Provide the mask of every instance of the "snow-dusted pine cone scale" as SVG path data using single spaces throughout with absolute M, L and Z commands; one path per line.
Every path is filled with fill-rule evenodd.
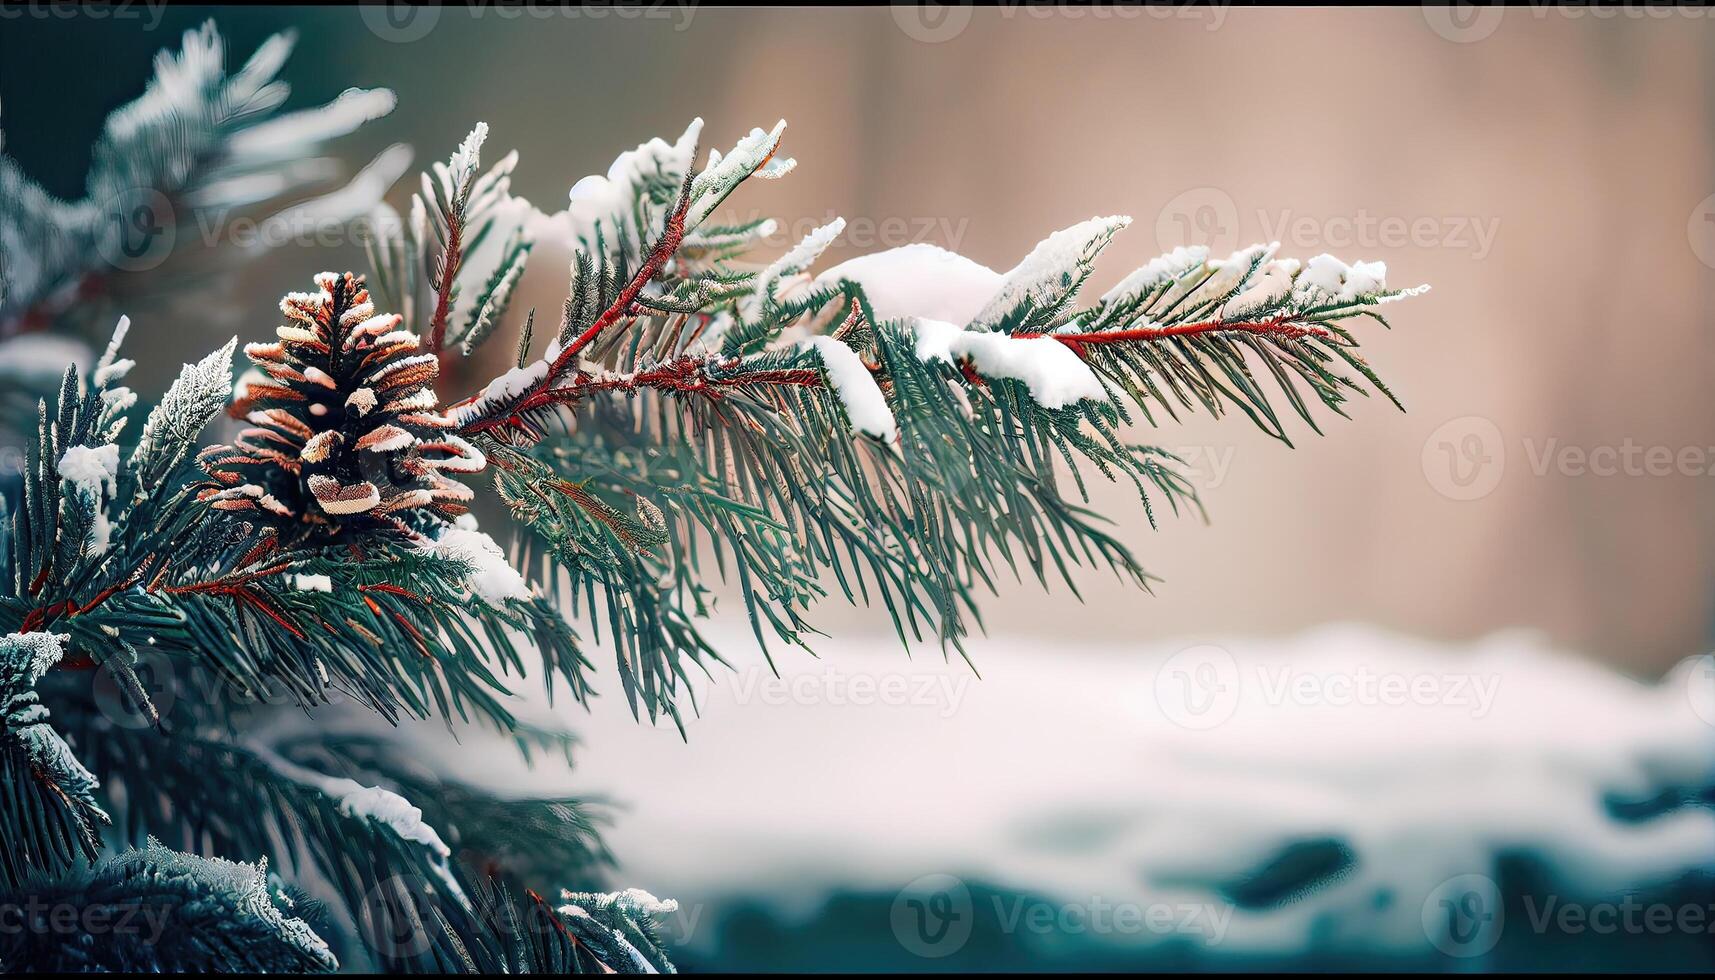
M 361 276 L 327 272 L 316 276 L 317 292 L 288 294 L 280 304 L 288 322 L 277 329 L 278 342 L 248 344 L 244 351 L 259 371 L 242 384 L 229 413 L 250 423 L 230 446 L 211 447 L 198 458 L 213 482 L 200 496 L 211 505 L 278 526 L 286 537 L 343 530 L 413 529 L 425 515 L 449 519 L 465 512 L 472 490 L 447 475 L 478 472 L 486 463 L 481 452 L 451 431 L 456 424 L 439 409 L 434 384 L 439 371 L 436 355 L 420 352 L 417 335 L 401 328 L 398 314 L 376 314 Z

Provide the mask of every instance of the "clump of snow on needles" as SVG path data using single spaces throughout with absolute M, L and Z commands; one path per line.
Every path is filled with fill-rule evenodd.
M 872 374 L 856 352 L 835 338 L 823 335 L 810 337 L 801 343 L 818 351 L 832 388 L 844 407 L 854 430 L 877 438 L 885 442 L 893 442 L 897 436 L 896 419 Z
M 1012 379 L 1025 383 L 1035 401 L 1049 409 L 1064 408 L 1082 399 L 1107 400 L 1107 393 L 1089 366 L 1068 347 L 1049 337 L 1021 338 L 999 333 L 966 330 L 945 321 L 919 320 L 915 323 L 917 341 L 915 352 L 921 360 L 939 359 L 954 362 L 968 358 L 983 377 Z
M 471 568 L 465 583 L 470 591 L 492 605 L 501 606 L 509 599 L 528 599 L 531 594 L 528 584 L 508 560 L 504 551 L 487 533 L 471 528 L 454 526 L 444 529 L 428 548 L 433 554 L 463 562 Z
M 918 317 L 963 325 L 972 321 L 1002 286 L 1001 274 L 961 255 L 930 244 L 916 243 L 847 260 L 817 276 L 817 285 L 830 285 L 846 279 L 862 287 L 877 317 L 884 320 Z

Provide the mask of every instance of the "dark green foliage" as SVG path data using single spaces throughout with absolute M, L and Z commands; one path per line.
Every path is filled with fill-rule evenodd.
M 1045 404 L 1024 380 L 1002 373 L 985 376 L 975 358 L 924 356 L 917 321 L 877 317 L 861 283 L 806 272 L 837 226 L 823 229 L 764 271 L 728 264 L 769 229 L 762 223 L 699 229 L 696 222 L 774 152 L 779 133 L 757 131 L 702 175 L 668 165 L 634 168 L 629 204 L 582 238 L 559 334 L 519 382 L 481 392 L 450 410 L 489 456 L 498 492 L 531 535 L 523 554 L 548 556 L 554 571 L 542 583 L 579 598 L 577 613 L 614 641 L 622 684 L 635 712 L 678 718 L 681 681 L 719 661 L 697 626 L 712 613 L 710 576 L 736 590 L 759 642 L 807 643 L 809 606 L 829 591 L 887 611 L 902 642 L 936 638 L 959 653 L 978 614 L 978 597 L 1008 576 L 1077 589 L 1074 568 L 1102 566 L 1145 587 L 1150 577 L 1107 522 L 1087 508 L 1091 476 L 1131 485 L 1152 525 L 1160 502 L 1202 513 L 1194 492 L 1171 453 L 1128 440 L 1129 426 L 1199 405 L 1216 414 L 1236 405 L 1273 436 L 1288 439 L 1272 401 L 1281 396 L 1314 428 L 1309 397 L 1337 411 L 1360 385 L 1335 369 L 1344 366 L 1380 388 L 1339 322 L 1404 294 L 1339 281 L 1339 299 L 1260 247 L 1218 262 L 1184 251 L 1157 261 L 1086 310 L 1074 304 L 1094 259 L 1125 220 L 1097 218 L 1056 235 L 1008 276 L 991 306 L 962 329 L 1013 342 L 1058 343 L 1083 361 L 1108 396 Z M 853 435 L 853 421 L 818 348 L 785 339 L 790 331 L 830 334 L 862 359 L 897 425 L 897 440 Z M 653 159 L 673 159 L 660 143 Z
M 675 143 L 649 141 L 572 195 L 572 210 L 549 218 L 509 194 L 514 155 L 482 171 L 483 125 L 425 179 L 408 221 L 385 221 L 370 251 L 376 292 L 399 316 L 377 316 L 361 275 L 323 273 L 319 293 L 288 295 L 279 340 L 246 348 L 266 376 L 230 406 L 250 427 L 231 446 L 200 448 L 204 429 L 230 402 L 233 343 L 186 369 L 133 437 L 121 328 L 91 373 L 68 369 L 41 411 L 23 478 L 0 495 L 0 903 L 44 895 L 68 909 L 141 904 L 170 912 L 158 942 L 74 932 L 0 941 L 5 964 L 38 969 L 329 969 L 334 957 L 260 870 L 166 851 L 258 857 L 328 899 L 325 934 L 346 965 L 400 972 L 670 972 L 653 920 L 677 908 L 640 892 L 595 893 L 608 864 L 593 811 L 578 799 L 503 798 L 423 764 L 403 738 L 338 725 L 354 713 L 491 730 L 525 753 L 569 753 L 570 734 L 519 722 L 506 705 L 522 680 L 585 702 L 598 680 L 572 621 L 615 652 L 618 684 L 635 714 L 678 722 L 692 675 L 723 663 L 703 630 L 723 589 L 735 594 L 763 651 L 810 644 L 812 606 L 827 594 L 885 609 L 902 644 L 930 641 L 963 656 L 984 595 L 1008 577 L 1076 591 L 1077 568 L 1102 568 L 1146 588 L 1150 578 L 1113 527 L 1088 508 L 1091 478 L 1132 487 L 1147 518 L 1201 506 L 1170 453 L 1129 441 L 1132 423 L 1236 407 L 1283 441 L 1282 397 L 1305 422 L 1377 382 L 1342 323 L 1404 294 L 1383 287 L 1379 268 L 1317 258 L 1305 272 L 1259 248 L 1219 261 L 1182 249 L 1139 270 L 1091 306 L 1077 305 L 1094 259 L 1126 220 L 1096 218 L 1055 234 L 1007 275 L 968 322 L 947 325 L 876 307 L 874 283 L 808 271 L 841 227 L 830 224 L 762 270 L 738 263 L 771 223 L 713 224 L 711 216 L 747 179 L 788 173 L 775 130 L 756 130 L 697 172 L 697 122 Z M 194 116 L 154 103 L 97 154 L 97 175 L 164 167 L 188 188 L 212 159 L 227 174 L 234 126 L 277 105 L 278 41 L 228 78 L 210 31 L 187 39 Z M 495 334 L 541 228 L 571 230 L 576 253 L 557 331 L 524 326 L 515 369 L 459 402 L 437 388 L 440 356 L 467 355 Z M 475 526 L 464 504 L 490 489 L 521 532 L 509 552 Z M 77 278 L 73 263 L 28 281 L 0 318 Z M 110 837 L 150 845 L 89 869 L 103 842 L 104 803 L 116 814 Z M 19 190 L 32 222 L 58 206 Z M 265 152 L 229 172 L 250 175 L 279 160 Z M 533 357 L 533 333 L 553 334 Z
M 48 710 L 41 704 L 34 686 L 62 656 L 61 640 L 47 633 L 0 636 L 0 890 L 14 888 L 37 871 L 63 873 L 96 856 L 100 829 L 109 819 L 93 799 L 97 780 L 82 766 L 50 723 Z
M 0 935 L 0 970 L 7 972 L 217 972 L 306 973 L 331 971 L 337 964 L 329 949 L 302 920 L 290 916 L 291 906 L 279 884 L 261 867 L 181 854 L 152 843 L 107 859 L 94 869 L 31 882 L 0 898 L 9 909 L 9 928 Z
M 92 150 L 84 197 L 64 202 L 46 193 L 7 156 L 0 156 L 0 339 L 49 324 L 89 329 L 105 311 L 91 297 L 123 298 L 133 314 L 141 302 L 175 287 L 206 286 L 209 268 L 159 268 L 175 252 L 192 252 L 210 228 L 244 216 L 271 233 L 297 224 L 345 220 L 359 215 L 302 202 L 294 210 L 281 207 L 329 180 L 329 162 L 314 155 L 323 144 L 392 109 L 393 96 L 385 90 L 351 90 L 330 106 L 282 113 L 290 88 L 276 76 L 297 41 L 292 33 L 271 37 L 236 70 L 228 72 L 225 43 L 211 22 L 184 35 L 178 52 L 164 51 L 157 57 L 155 78 L 140 98 L 113 111 Z M 396 176 L 409 154 L 400 148 L 376 163 Z M 229 264 L 260 253 L 260 249 L 223 249 L 218 261 Z

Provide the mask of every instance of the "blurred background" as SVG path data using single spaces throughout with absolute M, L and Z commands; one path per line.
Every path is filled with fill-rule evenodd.
M 413 144 L 419 167 L 448 154 L 476 120 L 490 124 L 490 147 L 521 151 L 513 188 L 548 211 L 618 152 L 703 116 L 712 145 L 785 117 L 796 173 L 745 189 L 729 209 L 780 218 L 777 250 L 839 214 L 847 237 L 823 262 L 925 240 L 1004 271 L 1048 233 L 1098 213 L 1134 216 L 1098 265 L 1098 291 L 1168 247 L 1282 241 L 1282 254 L 1386 261 L 1392 286 L 1433 285 L 1362 336 L 1368 357 L 1408 409 L 1371 397 L 1283 447 L 1234 418 L 1191 417 L 1150 437 L 1187 458 L 1211 521 L 1167 514 L 1152 531 L 1122 487 L 1097 487 L 1095 502 L 1161 581 L 1152 597 L 1092 574 L 1072 594 L 1004 587 L 968 667 L 898 650 L 883 616 L 827 604 L 820 660 L 788 656 L 776 680 L 730 631 L 737 670 L 711 687 L 687 735 L 635 723 L 616 697 L 583 714 L 554 708 L 587 736 L 580 767 L 568 773 L 494 771 L 495 780 L 550 780 L 613 800 L 617 879 L 679 898 L 686 966 L 896 968 L 1310 965 L 1707 967 L 1715 963 L 1714 678 L 1707 663 L 1715 564 L 1715 165 L 1715 25 L 1704 10 L 1099 8 L 719 8 L 670 3 L 638 7 L 230 8 L 137 4 L 111 16 L 9 16 L 0 23 L 0 117 L 7 152 L 53 192 L 76 196 L 104 115 L 137 93 L 154 52 L 213 15 L 238 54 L 288 26 L 303 36 L 285 73 L 300 104 L 322 103 L 349 86 L 394 88 L 399 108 L 340 144 L 350 170 L 397 140 Z M 276 297 L 325 267 L 363 267 L 361 248 L 336 241 L 281 248 L 239 272 L 224 311 L 257 338 L 274 327 Z M 193 315 L 148 325 L 155 349 L 136 375 L 145 391 L 226 336 Z M 1629 896 L 1682 914 L 1669 929 L 1597 932 L 1588 923 Z M 538 259 L 513 310 L 558 305 L 564 268 Z M 1156 926 L 1094 928 L 1097 906 L 1131 908 Z M 1589 921 L 1576 929 L 1555 917 L 1571 905 Z

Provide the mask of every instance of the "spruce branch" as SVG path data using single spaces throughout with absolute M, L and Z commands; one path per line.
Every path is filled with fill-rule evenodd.
M 0 815 L 0 895 L 35 875 L 58 875 L 72 870 L 79 861 L 93 861 L 99 846 L 99 832 L 110 820 L 94 799 L 97 780 L 74 756 L 62 737 L 50 726 L 48 710 L 42 706 L 35 687 L 45 673 L 63 657 L 65 637 L 39 632 L 0 636 L 0 792 Z
M 934 639 L 962 655 L 986 594 L 1008 576 L 1077 591 L 1080 567 L 1103 568 L 1146 589 L 1151 579 L 1114 526 L 1088 506 L 1094 478 L 1131 486 L 1152 525 L 1159 508 L 1202 510 L 1172 454 L 1130 441 L 1132 424 L 1200 406 L 1215 415 L 1235 407 L 1283 440 L 1280 399 L 1314 429 L 1316 402 L 1341 414 L 1350 394 L 1387 390 L 1359 356 L 1350 323 L 1416 291 L 1387 289 L 1380 264 L 1279 260 L 1270 245 L 1213 260 L 1204 251 L 1176 249 L 1080 308 L 1094 261 L 1128 219 L 1094 218 L 1051 235 L 1006 274 L 926 246 L 900 249 L 813 271 L 844 225 L 830 222 L 760 269 L 742 259 L 774 226 L 712 218 L 747 180 L 785 175 L 780 127 L 755 130 L 696 170 L 700 119 L 673 143 L 651 139 L 571 190 L 567 209 L 548 216 L 509 192 L 516 154 L 479 173 L 485 125 L 424 177 L 407 222 L 390 213 L 371 251 L 376 298 L 362 275 L 325 272 L 312 292 L 287 295 L 275 339 L 245 347 L 253 366 L 227 411 L 249 424 L 232 443 L 193 451 L 231 390 L 231 345 L 188 367 L 131 441 L 122 327 L 92 372 L 66 371 L 42 402 L 23 480 L 0 496 L 0 706 L 1 804 L 24 817 L 0 829 L 20 859 L 0 886 L 32 880 L 77 889 L 73 865 L 96 854 L 101 790 L 124 802 L 119 831 L 262 858 L 331 883 L 344 924 L 422 941 L 373 951 L 387 969 L 668 971 L 652 920 L 672 907 L 642 893 L 568 892 L 554 905 L 543 890 L 582 885 L 607 857 L 579 800 L 504 800 L 416 767 L 395 741 L 331 735 L 264 738 L 221 698 L 153 700 L 144 676 L 153 657 L 225 696 L 332 714 L 338 699 L 386 719 L 486 725 L 521 749 L 567 749 L 567 736 L 520 723 L 506 702 L 522 678 L 587 699 L 597 687 L 574 622 L 613 649 L 619 686 L 634 714 L 676 723 L 694 675 L 725 663 L 703 631 L 725 582 L 761 647 L 810 644 L 812 606 L 830 594 L 885 609 L 902 644 Z M 467 354 L 496 333 L 537 240 L 553 235 L 574 252 L 559 331 L 535 357 L 527 319 L 514 368 L 443 410 L 439 362 L 452 346 Z M 280 908 L 219 919 L 292 969 L 325 966 L 309 942 L 279 946 Z M 118 733 L 87 695 L 87 668 L 111 674 L 147 723 Z M 520 537 L 504 548 L 466 510 L 485 489 L 504 504 Z M 232 80 L 233 94 L 268 106 L 277 44 Z M 292 143 L 293 125 L 233 138 L 260 160 Z
M 409 150 L 391 146 L 346 185 L 325 189 L 339 169 L 316 154 L 324 145 L 391 111 L 396 100 L 388 89 L 349 90 L 325 106 L 282 113 L 290 88 L 277 77 L 297 40 L 290 31 L 268 38 L 237 71 L 226 71 L 226 43 L 211 22 L 184 33 L 179 50 L 157 56 L 154 77 L 138 99 L 112 112 L 92 150 L 84 196 L 72 202 L 56 199 L 31 180 L 11 158 L 0 155 L 0 240 L 7 243 L 0 258 L 0 338 L 57 325 L 86 326 L 106 295 L 136 303 L 170 278 L 155 268 L 172 255 L 193 252 L 198 230 L 240 217 L 256 218 L 267 242 L 304 225 L 319 226 L 357 218 L 374 205 L 407 165 Z M 218 270 L 260 254 L 264 249 L 231 247 L 201 256 Z M 206 281 L 207 268 L 180 283 Z M 304 193 L 326 191 L 306 201 Z
M 252 865 L 179 853 L 153 842 L 109 858 L 92 870 L 50 879 L 31 879 L 12 892 L 0 892 L 0 903 L 40 916 L 0 935 L 0 968 L 7 972 L 196 973 L 323 973 L 338 966 L 326 943 L 301 919 L 291 916 L 292 902 L 263 864 Z M 75 912 L 75 922 L 105 925 L 99 932 L 67 938 L 62 925 L 67 911 Z

